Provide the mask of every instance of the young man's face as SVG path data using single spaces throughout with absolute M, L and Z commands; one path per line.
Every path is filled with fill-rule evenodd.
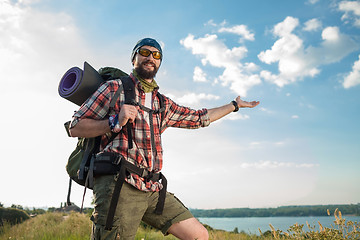
M 141 55 L 140 53 L 136 53 L 133 62 L 134 67 L 139 76 L 147 80 L 152 80 L 155 76 L 159 68 L 161 61 L 161 59 L 155 59 L 151 53 L 148 57 L 146 57 Z M 153 52 L 156 51 L 156 52 L 160 51 L 156 48 L 151 46 L 143 46 L 139 49 L 147 49 Z

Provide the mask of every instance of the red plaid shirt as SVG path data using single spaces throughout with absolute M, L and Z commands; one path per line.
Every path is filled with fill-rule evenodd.
M 144 117 L 144 111 L 139 108 L 135 122 L 132 129 L 133 143 L 133 148 L 128 150 L 128 140 L 126 130 L 124 128 L 112 142 L 108 145 L 109 134 L 102 136 L 101 147 L 100 151 L 120 153 L 126 160 L 141 168 L 145 168 L 150 171 L 161 172 L 163 158 L 162 151 L 161 134 L 167 127 L 174 127 L 194 129 L 207 126 L 211 123 L 206 109 L 196 110 L 181 106 L 164 96 L 164 104 L 165 110 L 164 117 L 160 125 L 161 114 L 153 114 L 153 124 L 156 149 L 152 151 L 151 136 L 150 127 Z M 122 82 L 119 80 L 112 80 L 104 83 L 98 89 L 80 108 L 74 115 L 71 127 L 74 127 L 80 119 L 88 118 L 100 120 L 106 119 L 111 115 L 119 113 L 121 108 L 125 101 L 123 91 L 116 103 L 114 109 L 109 109 L 109 103 Z M 144 181 L 144 179 L 132 173 L 126 180 L 126 181 L 140 190 L 147 191 L 158 191 L 162 188 L 161 183 L 150 181 Z M 135 101 L 145 106 L 145 94 L 141 88 L 141 84 L 137 79 L 130 75 L 135 83 Z M 156 110 L 160 108 L 159 99 L 156 97 L 157 89 L 152 92 L 152 109 Z

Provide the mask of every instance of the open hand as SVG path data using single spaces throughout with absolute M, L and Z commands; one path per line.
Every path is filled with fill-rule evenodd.
M 258 101 L 250 101 L 252 102 L 243 101 L 240 97 L 239 95 L 235 100 L 237 103 L 240 109 L 241 108 L 252 108 L 257 106 L 257 104 L 258 106 L 260 102 Z

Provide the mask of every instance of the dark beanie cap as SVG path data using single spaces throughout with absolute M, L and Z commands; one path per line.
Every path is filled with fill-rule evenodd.
M 160 45 L 155 39 L 149 38 L 145 38 L 140 40 L 139 40 L 135 46 L 132 52 L 131 59 L 131 61 L 133 61 L 137 50 L 143 46 L 151 46 L 157 48 L 162 55 L 162 50 Z M 162 58 L 161 59 L 162 61 Z

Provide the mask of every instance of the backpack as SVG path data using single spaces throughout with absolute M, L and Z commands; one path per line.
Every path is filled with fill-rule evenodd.
M 94 162 L 95 156 L 99 151 L 101 140 L 101 136 L 90 138 L 79 138 L 75 150 L 70 155 L 66 166 L 66 170 L 70 178 L 67 199 L 67 205 L 70 207 L 71 203 L 70 199 L 72 180 L 85 187 L 81 208 L 82 212 L 86 188 L 92 189 L 93 185 Z M 115 104 L 119 97 L 122 89 L 124 90 L 125 104 L 138 105 L 135 100 L 135 91 L 134 84 L 130 77 L 120 70 L 112 67 L 100 68 L 99 73 L 104 80 L 105 81 L 119 79 L 122 81 L 122 88 L 120 87 L 114 95 L 110 103 L 110 109 L 114 108 Z M 164 98 L 158 91 L 157 95 L 159 102 L 160 108 L 156 113 L 161 113 L 161 123 L 164 118 Z M 128 143 L 129 149 L 133 148 L 132 143 L 131 124 L 126 124 L 128 135 Z M 98 169 L 99 171 L 106 172 L 112 171 L 107 174 L 116 174 L 117 169 L 111 169 L 110 165 L 106 170 Z M 69 137 L 70 136 L 69 131 L 70 120 L 64 124 L 64 125 Z M 119 133 L 112 133 L 110 138 L 108 144 L 112 142 Z

